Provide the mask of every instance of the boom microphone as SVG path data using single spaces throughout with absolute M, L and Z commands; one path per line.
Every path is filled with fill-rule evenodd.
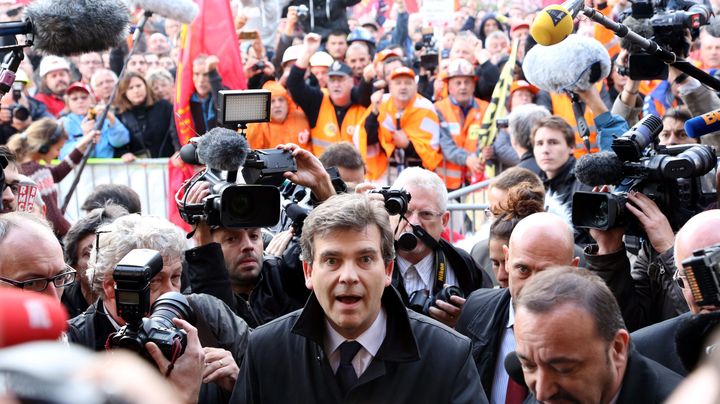
M 560 5 L 551 5 L 541 10 L 532 23 L 530 29 L 530 34 L 537 43 L 546 46 L 554 45 L 560 42 L 573 33 L 573 20 L 584 6 L 583 0 L 568 0 Z
M 124 2 L 116 0 L 74 0 L 70 1 L 50 0 L 35 0 L 28 5 L 25 10 L 25 21 L 0 22 L 0 36 L 23 34 L 34 34 L 34 44 L 38 49 L 50 54 L 66 56 L 90 52 L 101 52 L 118 45 L 128 35 L 129 15 L 129 10 Z
M 0 288 L 0 337 L 0 348 L 6 347 L 26 342 L 42 340 L 57 340 L 67 327 L 68 314 L 58 299 L 54 299 L 48 296 L 35 292 L 25 291 L 14 288 Z
M 190 0 L 132 0 L 133 5 L 146 11 L 150 11 L 161 16 L 187 24 L 191 24 L 200 11 L 197 4 Z
M 216 127 L 199 138 L 197 148 L 197 152 L 198 160 L 210 168 L 225 171 L 231 171 L 238 170 L 243 165 L 250 150 L 249 146 L 245 138 L 236 132 L 226 128 Z
M 522 386 L 526 386 L 526 384 L 522 367 L 516 352 L 514 351 L 507 354 L 504 360 L 504 367 L 510 378 L 517 383 Z
M 698 138 L 704 135 L 715 132 L 720 131 L 720 110 L 715 110 L 692 118 L 686 121 L 684 125 L 684 128 L 687 135 L 692 138 Z
M 589 186 L 616 185 L 623 179 L 622 162 L 615 153 L 606 151 L 583 155 L 578 161 L 575 168 L 575 177 L 582 183 Z

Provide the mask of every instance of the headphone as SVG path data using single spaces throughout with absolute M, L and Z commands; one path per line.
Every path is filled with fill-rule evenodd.
M 39 147 L 38 153 L 45 154 L 49 152 L 51 147 L 58 142 L 63 134 L 63 126 L 58 123 L 54 132 L 50 137 L 47 142 Z

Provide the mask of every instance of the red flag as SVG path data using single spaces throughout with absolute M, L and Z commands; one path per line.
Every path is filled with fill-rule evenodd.
M 195 90 L 192 80 L 192 62 L 199 54 L 216 55 L 221 59 L 217 69 L 225 86 L 231 89 L 247 89 L 247 82 L 242 64 L 241 54 L 231 10 L 229 0 L 194 0 L 199 6 L 200 13 L 191 25 L 183 25 L 180 41 L 181 45 L 176 76 L 176 99 L 174 107 L 176 125 L 180 144 L 184 145 L 195 134 L 190 109 L 190 98 Z M 168 211 L 169 219 L 174 223 L 189 230 L 189 226 L 180 218 L 174 199 L 175 194 L 185 180 L 192 176 L 193 168 L 185 166 L 177 167 L 171 162 L 169 166 L 169 202 Z

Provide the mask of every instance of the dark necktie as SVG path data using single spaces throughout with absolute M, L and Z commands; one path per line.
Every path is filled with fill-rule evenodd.
M 519 404 L 523 403 L 528 394 L 528 389 L 524 386 L 516 382 L 511 378 L 509 378 L 506 393 L 506 397 L 505 404 Z
M 352 364 L 352 361 L 362 346 L 358 341 L 345 341 L 339 346 L 340 356 L 340 363 L 336 373 L 337 382 L 344 397 L 350 389 L 354 386 L 358 379 Z

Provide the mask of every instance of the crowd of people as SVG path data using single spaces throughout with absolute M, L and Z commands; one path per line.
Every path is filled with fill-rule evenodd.
M 361 15 L 357 0 L 230 1 L 243 60 L 235 67 L 221 54 L 199 54 L 190 65 L 193 90 L 188 100 L 191 122 L 176 121 L 181 24 L 156 14 L 148 21 L 142 41 L 69 58 L 26 51 L 11 90 L 0 101 L 0 401 L 96 402 L 330 403 L 353 402 L 526 403 L 563 401 L 589 403 L 715 402 L 720 396 L 715 326 L 720 320 L 720 239 L 716 168 L 687 179 L 649 177 L 591 207 L 587 195 L 609 195 L 615 184 L 583 184 L 576 174 L 580 158 L 616 150 L 616 138 L 639 141 L 631 127 L 651 114 L 664 124 L 648 141 L 644 162 L 664 153 L 674 157 L 700 142 L 685 133 L 684 122 L 720 107 L 720 95 L 671 65 L 665 78 L 635 81 L 626 74 L 634 48 L 600 26 L 580 17 L 574 30 L 602 44 L 612 62 L 610 74 L 585 90 L 557 93 L 540 89 L 525 78 L 523 59 L 536 44 L 529 30 L 544 4 L 528 0 L 488 6 L 472 0 L 457 2 L 445 25 L 427 26 L 422 5 L 409 0 L 379 1 L 371 13 Z M 177 208 L 200 213 L 187 236 L 170 219 L 145 215 L 136 190 L 117 184 L 100 184 L 81 206 L 85 215 L 71 223 L 63 213 L 56 185 L 72 172 L 90 146 L 94 158 L 118 158 L 131 165 L 137 159 L 170 157 L 176 165 L 182 141 L 178 125 L 190 125 L 199 136 L 220 130 L 219 92 L 227 88 L 219 67 L 244 70 L 248 88 L 270 92 L 270 121 L 248 124 L 243 133 L 252 149 L 280 149 L 293 157 L 297 170 L 284 173 L 282 221 L 272 228 L 231 226 L 206 212 L 220 209 L 217 187 L 197 175 L 185 183 Z M 449 228 L 451 192 L 487 179 L 486 227 L 473 223 L 460 229 L 477 231 L 466 251 Z M 682 56 L 712 76 L 720 67 L 720 20 L 688 33 Z M 630 3 L 593 0 L 585 3 L 611 19 L 624 20 Z M 609 226 L 577 226 L 580 214 L 611 217 L 612 203 L 619 203 L 618 219 Z M 0 21 L 14 20 L 22 5 L 0 0 Z M 701 139 L 715 165 L 720 138 L 711 133 Z M 622 178 L 656 167 L 634 161 Z M 282 207 L 251 200 L 269 212 Z M 42 361 L 52 364 L 53 371 L 39 372 Z M 129 290 L 128 267 L 137 272 Z M 137 351 L 141 355 L 117 353 L 120 347 Z

